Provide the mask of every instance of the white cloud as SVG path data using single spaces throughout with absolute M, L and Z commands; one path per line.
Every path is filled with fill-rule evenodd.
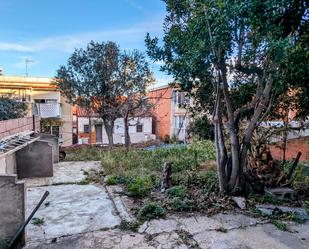
M 12 50 L 22 52 L 32 52 L 33 50 L 34 49 L 29 46 L 21 44 L 13 43 L 0 42 L 0 50 Z
M 160 15 L 156 18 L 150 22 L 145 22 L 128 28 L 112 30 L 99 30 L 95 31 L 72 34 L 61 36 L 53 36 L 47 37 L 29 42 L 19 43 L 21 44 L 5 42 L 0 42 L 0 50 L 9 50 L 23 52 L 30 52 L 51 51 L 68 52 L 72 52 L 76 48 L 81 47 L 85 45 L 92 40 L 97 41 L 106 41 L 108 40 L 115 41 L 118 43 L 122 42 L 127 43 L 129 42 L 134 43 L 143 41 L 143 37 L 145 36 L 147 32 L 153 33 L 154 35 L 158 35 L 162 30 L 163 16 Z

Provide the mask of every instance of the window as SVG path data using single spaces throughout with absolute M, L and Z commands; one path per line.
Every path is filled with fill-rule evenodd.
M 183 129 L 185 126 L 185 116 L 174 116 L 174 127 L 179 129 Z
M 143 124 L 138 123 L 136 126 L 136 132 L 143 132 Z
M 89 125 L 84 125 L 84 133 L 89 133 L 90 129 L 89 130 Z
M 173 94 L 173 101 L 176 105 L 180 107 L 187 103 L 187 101 L 188 101 L 186 96 L 186 92 L 184 92 L 174 91 Z

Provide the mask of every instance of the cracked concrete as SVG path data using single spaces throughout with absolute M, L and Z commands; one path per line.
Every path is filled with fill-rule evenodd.
M 30 224 L 27 228 L 27 243 L 25 249 L 98 249 L 102 248 L 131 249 L 167 249 L 171 248 L 184 249 L 194 248 L 221 249 L 233 248 L 260 249 L 265 248 L 282 249 L 289 248 L 296 249 L 309 248 L 309 222 L 301 225 L 290 222 L 288 226 L 290 232 L 279 231 L 274 225 L 267 223 L 263 220 L 247 216 L 243 213 L 223 213 L 208 217 L 202 214 L 176 215 L 167 216 L 166 219 L 161 219 L 144 222 L 137 232 L 123 231 L 118 228 L 121 219 L 131 220 L 135 218 L 128 212 L 117 187 L 104 187 L 100 185 L 79 185 L 70 183 L 82 181 L 84 177 L 82 170 L 99 169 L 100 165 L 96 162 L 73 162 L 71 163 L 61 163 L 55 167 L 54 178 L 37 181 L 33 179 L 28 181 L 27 196 L 27 212 L 29 213 L 46 189 L 52 193 L 34 217 L 44 218 L 44 224 L 37 226 Z

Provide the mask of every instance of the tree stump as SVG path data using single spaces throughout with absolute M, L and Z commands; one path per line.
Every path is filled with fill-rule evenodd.
M 165 162 L 162 167 L 161 187 L 161 192 L 165 192 L 166 190 L 167 189 L 171 187 L 172 183 L 171 179 L 172 171 L 172 162 Z

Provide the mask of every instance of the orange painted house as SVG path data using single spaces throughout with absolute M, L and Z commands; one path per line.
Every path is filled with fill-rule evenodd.
M 189 124 L 190 120 L 187 110 L 184 108 L 179 107 L 188 99 L 185 92 L 181 92 L 175 88 L 168 86 L 163 86 L 155 88 L 149 90 L 147 97 L 154 106 L 153 112 L 152 110 L 154 132 L 159 139 L 164 140 L 168 138 L 176 137 L 180 140 L 184 140 L 186 136 L 187 128 Z

